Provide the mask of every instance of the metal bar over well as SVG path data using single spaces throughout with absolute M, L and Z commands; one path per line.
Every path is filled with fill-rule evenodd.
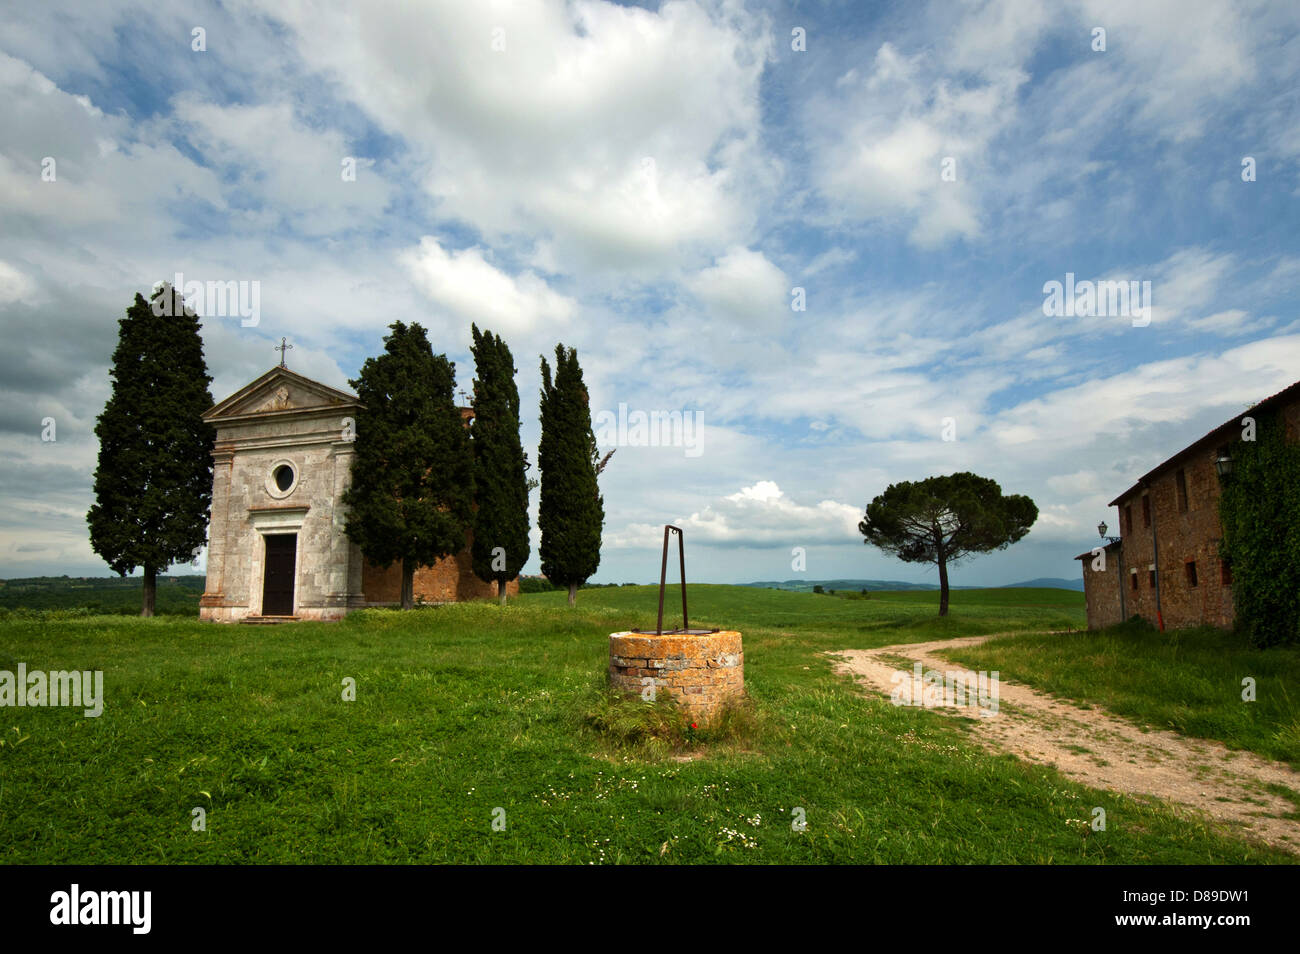
M 664 635 L 663 622 L 669 543 L 671 534 L 676 533 L 678 540 L 682 610 L 682 628 L 670 631 L 668 635 L 702 635 L 718 632 L 716 629 L 694 631 L 689 628 L 684 552 L 684 536 L 681 529 L 672 525 L 665 525 L 662 553 L 656 635 Z M 640 629 L 631 632 L 641 633 Z

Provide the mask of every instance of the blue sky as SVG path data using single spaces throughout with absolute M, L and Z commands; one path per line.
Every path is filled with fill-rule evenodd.
M 855 526 L 866 503 L 890 482 L 971 469 L 1036 500 L 1042 515 L 1030 535 L 1009 550 L 958 566 L 952 581 L 968 585 L 1075 574 L 1111 498 L 1156 463 L 1248 405 L 1300 378 L 1300 123 L 1300 14 L 1293 4 L 1194 2 L 744 3 L 376 3 L 46 3 L 5 10 L 0 36 L 0 294 L 0 576 L 108 573 L 87 544 L 85 522 L 116 322 L 135 294 L 178 272 L 201 281 L 258 282 L 260 322 L 206 315 L 205 347 L 218 401 L 273 365 L 284 334 L 294 369 L 344 388 L 394 319 L 421 321 L 470 389 L 469 324 L 500 332 L 515 352 L 527 444 L 535 457 L 538 359 L 561 341 L 580 350 L 594 410 L 692 413 L 702 428 L 696 454 L 680 446 L 620 446 L 603 479 L 607 518 L 599 581 L 651 580 L 663 522 L 685 527 L 692 578 L 722 582 L 794 578 L 792 550 L 805 549 L 805 576 L 935 580 L 934 570 L 899 563 L 863 546 Z M 1150 324 L 1121 316 L 1047 317 L 1044 283 L 1084 279 L 1151 282 Z M 42 441 L 43 419 L 54 418 L 58 439 Z M 356 159 L 355 182 L 339 173 L 346 158 Z

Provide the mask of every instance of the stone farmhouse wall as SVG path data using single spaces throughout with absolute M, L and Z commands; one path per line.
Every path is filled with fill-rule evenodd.
M 1136 615 L 1167 629 L 1205 625 L 1230 628 L 1234 620 L 1231 567 L 1221 556 L 1222 529 L 1218 509 L 1222 485 L 1214 461 L 1241 437 L 1241 419 L 1253 414 L 1246 410 L 1161 464 L 1113 502 L 1117 509 L 1121 545 L 1108 549 L 1106 573 L 1091 570 L 1091 553 L 1081 555 L 1090 630 Z M 1300 387 L 1298 383 L 1259 404 L 1258 409 L 1281 415 L 1287 440 L 1300 440 Z M 1120 575 L 1112 563 L 1123 560 L 1121 611 Z
M 1090 552 L 1079 556 L 1083 567 L 1087 616 L 1089 628 L 1103 628 L 1124 621 L 1126 608 L 1121 601 L 1119 584 L 1120 574 L 1120 544 L 1104 546 L 1105 562 L 1104 569 L 1093 569 L 1094 558 Z
M 1230 628 L 1233 617 L 1230 572 L 1219 555 L 1222 532 L 1218 514 L 1220 483 L 1214 464 L 1217 448 L 1170 460 L 1148 483 L 1118 500 L 1125 563 L 1125 597 L 1130 617 L 1135 614 L 1158 624 L 1156 587 L 1159 583 L 1159 608 L 1165 627 L 1176 628 L 1205 624 Z

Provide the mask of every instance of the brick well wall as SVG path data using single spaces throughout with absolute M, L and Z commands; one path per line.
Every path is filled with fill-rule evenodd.
M 744 660 L 741 634 L 735 630 L 703 635 L 661 635 L 624 632 L 611 634 L 609 675 L 611 686 L 624 692 L 640 694 L 652 683 L 657 691 L 668 694 L 692 721 L 706 727 L 719 716 L 726 704 L 743 696 Z

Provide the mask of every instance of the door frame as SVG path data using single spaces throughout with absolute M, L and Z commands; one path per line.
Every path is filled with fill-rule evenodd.
M 292 536 L 294 540 L 294 557 L 292 575 L 292 599 L 288 616 L 296 616 L 299 596 L 298 578 L 300 567 L 300 542 L 301 534 L 299 530 L 274 529 L 261 532 L 262 551 L 261 555 L 262 559 L 261 585 L 258 599 L 259 605 L 258 615 L 264 615 L 266 577 L 270 562 L 267 558 L 268 537 L 272 535 L 279 536 Z
M 297 534 L 299 541 L 295 549 L 294 584 L 294 614 L 296 616 L 300 598 L 303 551 L 303 528 L 309 507 L 289 508 L 250 508 L 249 515 L 256 536 L 252 542 L 248 571 L 248 614 L 253 615 L 262 615 L 266 544 L 264 539 L 266 535 Z

